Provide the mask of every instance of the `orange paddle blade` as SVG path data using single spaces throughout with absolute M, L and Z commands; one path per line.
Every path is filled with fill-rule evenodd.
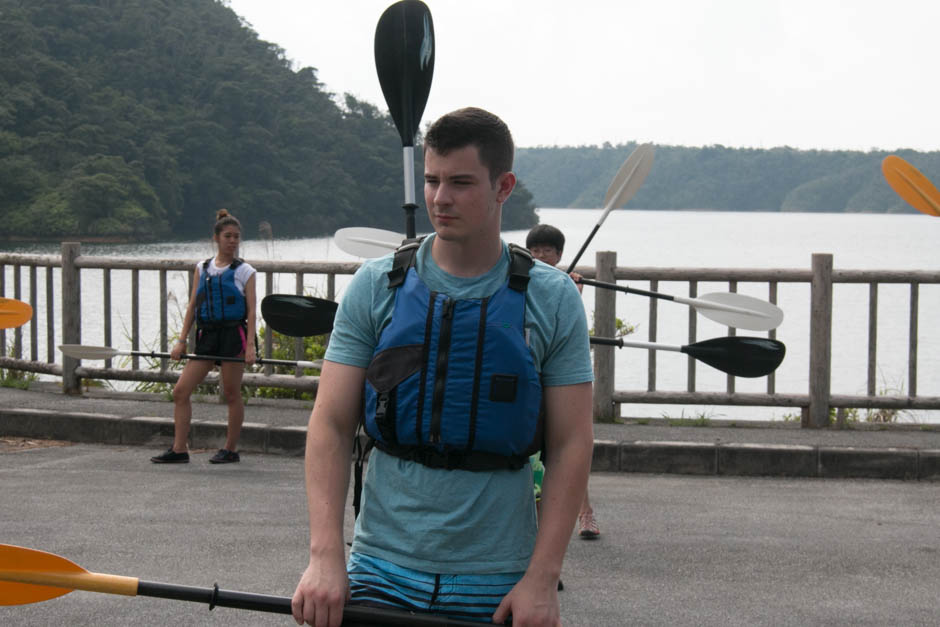
M 33 309 L 29 304 L 18 300 L 0 297 L 0 329 L 6 329 L 19 327 L 29 321 L 33 315 Z
M 22 581 L 32 581 L 50 574 L 62 574 L 73 575 L 87 573 L 84 569 L 70 561 L 54 554 L 12 545 L 0 544 L 0 606 L 29 604 L 43 601 L 61 596 L 71 592 L 73 588 L 66 588 L 26 583 Z
M 883 160 L 882 169 L 885 178 L 898 195 L 916 209 L 926 214 L 934 216 L 940 216 L 940 192 L 924 175 L 908 162 L 895 155 L 889 155 Z

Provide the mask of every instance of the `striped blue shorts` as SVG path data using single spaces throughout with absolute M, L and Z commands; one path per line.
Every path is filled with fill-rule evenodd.
M 448 617 L 489 623 L 500 602 L 523 576 L 524 572 L 472 575 L 433 574 L 401 567 L 385 560 L 359 553 L 351 553 L 347 566 L 351 591 L 351 604 L 400 609 L 419 612 L 428 612 Z

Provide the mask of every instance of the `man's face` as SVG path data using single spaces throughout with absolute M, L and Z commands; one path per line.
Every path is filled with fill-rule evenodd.
M 469 146 L 441 155 L 429 147 L 425 152 L 425 176 L 424 195 L 430 221 L 438 237 L 446 241 L 471 242 L 482 236 L 491 236 L 499 233 L 501 213 L 500 208 L 510 194 L 515 183 L 515 177 L 511 172 L 503 173 L 494 185 L 490 182 L 489 169 L 480 162 L 477 146 Z
M 556 247 L 551 245 L 540 244 L 538 245 L 534 245 L 530 250 L 534 258 L 551 266 L 557 266 L 561 259 L 561 253 Z

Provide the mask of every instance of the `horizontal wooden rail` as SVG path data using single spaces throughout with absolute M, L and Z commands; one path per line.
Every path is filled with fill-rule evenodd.
M 612 402 L 626 404 L 630 403 L 641 404 L 691 404 L 741 406 L 802 407 L 809 406 L 809 395 L 800 394 L 729 393 L 717 392 L 652 391 L 651 391 L 615 391 L 612 395 Z
M 826 426 L 831 408 L 850 408 L 940 410 L 940 396 L 917 396 L 918 312 L 922 285 L 940 285 L 939 271 L 857 270 L 829 268 L 817 276 L 812 268 L 703 268 L 617 267 L 615 254 L 599 252 L 595 266 L 579 266 L 575 270 L 584 276 L 609 282 L 638 281 L 658 291 L 664 283 L 686 283 L 690 297 L 695 297 L 707 282 L 722 284 L 730 292 L 745 284 L 765 284 L 767 298 L 776 303 L 780 283 L 819 285 L 810 299 L 821 311 L 812 310 L 810 325 L 832 315 L 832 303 L 823 298 L 833 285 L 852 284 L 868 285 L 868 342 L 867 395 L 834 394 L 819 381 L 828 381 L 834 357 L 825 350 L 831 340 L 831 330 L 819 326 L 808 347 L 818 374 L 810 374 L 807 393 L 777 393 L 774 375 L 767 377 L 766 392 L 736 392 L 735 378 L 729 376 L 722 392 L 696 392 L 696 361 L 689 357 L 684 390 L 658 390 L 656 379 L 656 351 L 649 351 L 647 390 L 617 390 L 613 387 L 615 362 L 612 351 L 595 351 L 595 388 L 594 411 L 598 419 L 613 419 L 613 407 L 625 404 L 700 405 L 799 407 L 803 410 L 804 426 Z M 113 301 L 132 304 L 128 325 L 138 338 L 141 318 L 140 271 L 158 272 L 161 297 L 159 306 L 160 346 L 164 347 L 169 333 L 166 308 L 168 272 L 184 272 L 192 281 L 192 268 L 203 259 L 177 260 L 81 255 L 78 244 L 63 244 L 62 255 L 0 254 L 0 296 L 21 298 L 25 282 L 29 285 L 28 299 L 37 312 L 29 327 L 29 360 L 24 359 L 24 342 L 19 328 L 10 333 L 14 342 L 0 346 L 0 368 L 62 377 L 65 387 L 78 394 L 80 378 L 171 383 L 177 380 L 179 371 L 168 370 L 168 359 L 152 370 L 135 367 L 129 369 L 113 368 L 107 361 L 102 369 L 64 359 L 55 349 L 56 343 L 81 343 L 82 325 L 105 326 L 105 343 L 110 345 Z M 876 394 L 878 315 L 878 287 L 882 284 L 909 285 L 907 395 Z M 265 279 L 264 294 L 270 294 L 276 277 L 288 276 L 279 291 L 303 292 L 306 277 L 326 277 L 327 298 L 335 299 L 337 275 L 351 275 L 362 265 L 358 262 L 248 260 Z M 244 384 L 251 387 L 274 387 L 315 392 L 319 378 L 290 374 L 275 374 L 270 370 L 244 374 Z M 102 269 L 103 320 L 86 320 L 81 310 L 81 278 Z M 617 301 L 604 290 L 595 290 L 595 329 L 613 333 Z M 113 299 L 111 270 L 131 272 L 131 293 Z M 648 307 L 650 319 L 644 330 L 655 342 L 659 312 L 655 298 Z M 47 361 L 37 361 L 41 325 L 45 325 Z M 695 313 L 689 310 L 688 343 L 695 342 L 698 328 Z M 262 341 L 266 357 L 272 349 L 269 332 Z M 672 285 L 662 291 L 677 295 L 683 290 Z M 62 335 L 56 339 L 56 320 L 61 320 Z M 210 373 L 206 383 L 218 382 L 218 374 Z M 7 332 L 0 329 L 0 341 L 6 342 Z M 45 281 L 45 295 L 41 293 L 40 279 Z M 12 268 L 13 281 L 5 274 Z M 811 414 L 813 425 L 804 424 Z M 44 315 L 37 311 L 44 305 Z

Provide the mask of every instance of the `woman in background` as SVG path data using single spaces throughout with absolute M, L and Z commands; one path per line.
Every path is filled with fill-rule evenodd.
M 256 311 L 255 268 L 237 257 L 241 234 L 241 224 L 223 208 L 217 212 L 213 234 L 217 255 L 197 264 L 194 273 L 193 290 L 186 311 L 180 335 L 171 352 L 171 358 L 179 360 L 186 351 L 186 339 L 195 321 L 196 325 L 196 354 L 243 358 L 244 362 L 192 359 L 187 362 L 173 391 L 174 411 L 174 440 L 172 448 L 150 459 L 155 463 L 189 463 L 188 442 L 192 414 L 191 395 L 215 364 L 220 366 L 223 397 L 228 405 L 228 426 L 225 446 L 209 459 L 210 463 L 232 463 L 241 461 L 237 446 L 244 418 L 244 404 L 241 394 L 241 383 L 245 367 L 256 361 Z

